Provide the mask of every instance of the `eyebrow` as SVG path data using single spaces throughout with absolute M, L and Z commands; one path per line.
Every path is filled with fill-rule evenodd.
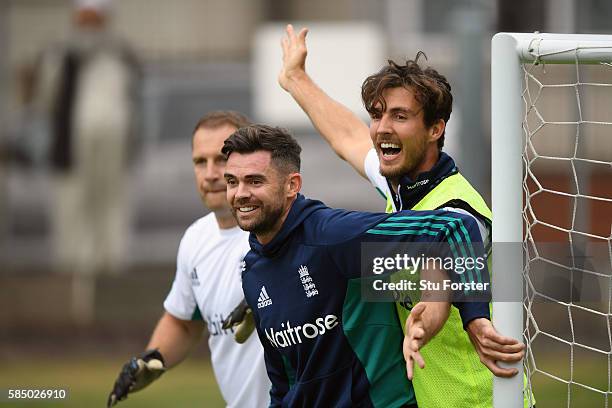
M 250 174 L 244 177 L 244 179 L 249 180 L 257 178 L 264 179 L 266 179 L 265 175 L 260 173 L 255 173 L 257 174 Z M 230 173 L 226 173 L 228 172 L 224 173 L 224 178 L 231 177 L 237 178 L 236 177 L 236 176 Z
M 388 112 L 393 113 L 401 112 L 405 113 L 414 114 L 419 114 L 417 113 L 421 110 L 415 112 L 415 111 L 409 108 L 403 107 L 394 107 L 390 109 L 387 109 Z
M 386 104 L 386 108 L 383 112 L 381 104 L 378 104 L 378 105 L 374 107 L 374 112 L 379 113 L 381 114 L 385 112 L 394 113 L 399 113 L 397 112 L 415 115 L 416 115 L 423 109 L 419 109 L 419 110 L 415 112 L 415 111 L 409 108 L 401 106 L 398 106 L 390 108 Z
M 244 177 L 245 180 L 261 179 L 265 180 L 266 178 L 264 174 L 249 174 Z

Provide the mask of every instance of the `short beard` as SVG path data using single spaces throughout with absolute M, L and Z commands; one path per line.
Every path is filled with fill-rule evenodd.
M 272 231 L 276 225 L 280 220 L 283 212 L 283 208 L 284 207 L 280 206 L 272 209 L 268 212 L 263 214 L 263 219 L 258 222 L 250 227 L 249 231 L 258 235 L 263 235 Z
M 426 145 L 424 143 L 420 148 L 422 149 L 413 156 L 408 155 L 407 160 L 408 158 L 409 164 L 405 161 L 399 166 L 395 168 L 389 169 L 385 169 L 381 166 L 379 167 L 379 171 L 382 176 L 389 179 L 393 182 L 398 182 L 401 177 L 411 174 L 425 159 L 426 155 Z
M 283 212 L 283 207 L 284 206 L 280 205 L 262 213 L 262 218 L 258 220 L 250 225 L 243 225 L 239 219 L 237 215 L 237 210 L 232 209 L 233 216 L 238 222 L 239 227 L 245 231 L 251 232 L 260 235 L 265 234 L 273 230 L 276 225 L 279 221 Z
M 396 168 L 390 169 L 383 169 L 382 166 L 379 169 L 380 173 L 383 177 L 388 178 L 394 180 L 398 180 L 400 177 L 409 173 L 413 170 L 407 166 L 401 166 Z

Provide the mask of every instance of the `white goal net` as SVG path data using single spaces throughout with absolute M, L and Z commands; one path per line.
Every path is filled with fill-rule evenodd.
M 523 155 L 524 172 L 523 189 L 525 195 L 523 213 L 526 248 L 524 302 L 526 321 L 524 335 L 528 348 L 525 363 L 530 386 L 539 400 L 537 406 L 566 407 L 608 407 L 610 392 L 610 362 L 612 339 L 610 335 L 612 279 L 611 237 L 612 211 L 612 67 L 610 57 L 581 65 L 580 55 L 584 48 L 578 47 L 563 50 L 573 64 L 547 64 L 546 57 L 561 50 L 539 51 L 544 40 L 534 40 L 532 44 L 533 61 L 522 64 L 524 113 L 523 125 L 525 141 Z
M 522 121 L 521 152 L 522 162 L 520 186 L 522 193 L 521 209 L 523 248 L 523 306 L 522 333 L 527 349 L 524 367 L 527 379 L 527 392 L 534 392 L 538 407 L 606 407 L 610 405 L 612 373 L 612 66 L 612 36 L 583 36 L 540 34 L 510 34 L 516 41 L 516 59 L 521 61 L 518 70 Z M 498 216 L 495 206 L 496 197 L 494 184 L 494 216 Z M 512 213 L 505 222 L 517 221 Z M 515 241 L 505 238 L 497 241 Z

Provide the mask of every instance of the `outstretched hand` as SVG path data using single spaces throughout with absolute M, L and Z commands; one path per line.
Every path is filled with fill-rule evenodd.
M 511 377 L 517 374 L 518 370 L 514 368 L 502 368 L 497 365 L 497 361 L 509 363 L 514 363 L 518 362 L 524 357 L 525 351 L 525 345 L 514 338 L 503 336 L 496 331 L 490 320 L 483 318 L 473 319 L 468 325 L 467 330 L 468 334 L 473 345 L 479 356 L 480 360 L 495 376 L 502 377 Z
M 305 73 L 305 64 L 307 53 L 306 40 L 306 36 L 308 32 L 308 28 L 302 28 L 296 36 L 293 26 L 290 23 L 286 28 L 286 35 L 281 40 L 281 45 L 283 53 L 283 65 L 279 74 L 278 79 L 280 86 L 288 92 L 291 79 L 301 74 Z
M 407 375 L 410 380 L 412 380 L 414 371 L 414 362 L 416 361 L 420 368 L 425 368 L 425 362 L 420 352 L 420 348 L 424 345 L 425 331 L 425 325 L 423 319 L 423 313 L 427 307 L 425 303 L 418 303 L 412 310 L 406 322 L 406 333 L 403 344 L 403 352 L 406 363 Z
M 425 362 L 419 350 L 428 343 L 441 329 L 449 316 L 450 310 L 450 303 L 442 301 L 420 301 L 413 308 L 406 322 L 405 333 L 403 348 L 404 357 L 406 361 L 407 377 L 412 380 L 414 373 L 414 362 L 416 362 L 421 369 L 425 368 Z

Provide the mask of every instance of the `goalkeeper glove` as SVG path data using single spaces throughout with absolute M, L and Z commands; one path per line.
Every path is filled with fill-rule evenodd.
M 123 367 L 118 377 L 108 398 L 107 407 L 112 407 L 119 401 L 127 398 L 128 393 L 137 391 L 142 389 L 161 376 L 166 369 L 163 358 L 158 349 L 148 350 L 139 356 L 131 358 Z
M 222 328 L 225 330 L 233 328 L 234 332 L 235 341 L 241 344 L 247 341 L 247 340 L 255 328 L 255 325 L 253 317 L 252 310 L 243 298 L 241 302 L 230 314 L 223 322 Z

